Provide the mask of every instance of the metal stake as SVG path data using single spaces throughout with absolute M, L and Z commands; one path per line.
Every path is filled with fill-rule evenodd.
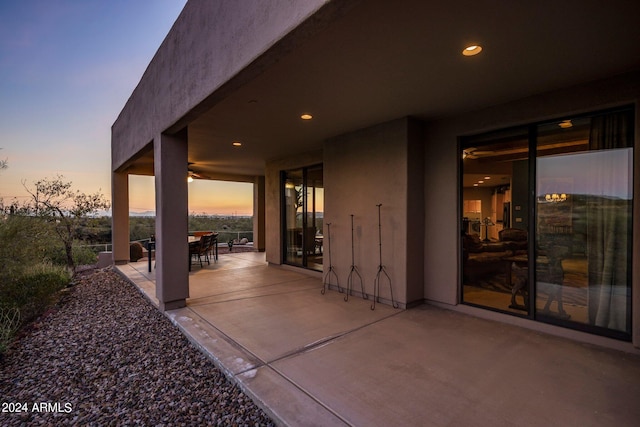
M 323 287 L 320 294 L 324 295 L 328 286 L 329 288 L 330 283 L 331 273 L 335 277 L 337 286 L 340 293 L 343 291 L 339 284 L 339 280 L 331 261 L 331 233 L 330 229 L 331 223 L 326 223 L 327 227 L 328 247 L 327 246 L 329 261 L 329 268 L 323 279 Z
M 380 285 L 381 280 L 384 279 L 382 275 L 386 276 L 387 280 L 389 284 L 392 306 L 397 309 L 400 306 L 394 301 L 391 279 L 382 263 L 382 250 L 381 217 L 380 213 L 382 204 L 377 204 L 378 212 L 379 238 L 379 258 L 380 262 L 374 283 L 374 293 L 373 302 L 371 306 L 371 310 L 374 310 L 375 308 L 376 301 L 379 302 Z
M 351 269 L 348 277 L 346 294 L 344 300 L 348 302 L 349 294 L 353 295 L 353 285 L 354 273 L 360 282 L 361 290 L 363 299 L 368 299 L 368 295 L 364 292 L 363 280 L 355 265 L 354 260 L 354 216 L 355 215 L 351 214 L 351 258 L 352 260 Z

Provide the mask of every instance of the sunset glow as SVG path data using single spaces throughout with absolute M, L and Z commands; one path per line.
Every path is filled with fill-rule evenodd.
M 251 216 L 253 211 L 253 185 L 249 183 L 241 183 L 203 180 L 196 179 L 188 185 L 189 195 L 189 201 L 188 210 L 190 214 L 197 214 L 231 216 Z M 135 214 L 152 214 L 155 210 L 155 186 L 153 177 L 141 176 L 131 176 L 129 182 L 130 211 Z

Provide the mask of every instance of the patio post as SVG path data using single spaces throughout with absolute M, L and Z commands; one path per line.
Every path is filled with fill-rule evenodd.
M 156 202 L 156 294 L 159 301 L 159 307 L 162 311 L 180 308 L 186 306 L 186 299 L 189 295 L 188 256 L 188 196 L 187 177 L 188 173 L 187 158 L 187 140 L 186 131 L 181 134 L 175 135 L 162 134 L 154 140 L 154 163 Z
M 123 264 L 127 264 L 130 258 L 129 249 L 129 207 L 128 174 L 125 172 L 112 172 L 112 260 L 116 265 Z
M 261 252 L 265 251 L 265 176 L 256 176 L 253 185 L 253 241 L 255 249 Z

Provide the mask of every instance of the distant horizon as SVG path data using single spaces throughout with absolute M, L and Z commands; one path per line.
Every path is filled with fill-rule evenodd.
M 188 184 L 188 209 L 189 213 L 230 216 L 236 215 L 253 216 L 253 184 L 244 182 L 232 182 L 209 180 L 195 180 Z M 155 212 L 155 180 L 153 176 L 142 176 L 132 175 L 129 180 L 129 211 L 138 214 L 148 212 Z
M 207 213 L 200 213 L 190 212 L 188 216 L 206 217 L 225 218 L 252 218 L 254 214 L 241 214 Z M 152 218 L 156 216 L 155 211 L 150 210 L 148 211 L 141 212 L 137 212 L 129 211 L 129 217 Z M 110 209 L 109 211 L 104 211 L 98 212 L 90 217 L 112 217 L 112 213 Z
M 188 216 L 213 217 L 222 217 L 229 218 L 227 217 L 242 218 L 249 218 L 254 216 L 251 214 L 221 214 L 215 213 L 211 214 L 207 213 L 201 213 L 189 212 Z M 155 211 L 135 212 L 130 211 L 129 214 L 130 217 L 156 217 Z M 110 214 L 106 216 L 111 216 Z

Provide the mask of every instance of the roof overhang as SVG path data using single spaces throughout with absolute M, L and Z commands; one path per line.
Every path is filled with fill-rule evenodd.
M 230 179 L 264 174 L 265 161 L 319 149 L 327 138 L 403 116 L 413 116 L 427 121 L 456 115 L 550 91 L 640 69 L 639 27 L 640 3 L 621 0 L 607 2 L 578 0 L 569 1 L 503 2 L 402 0 L 398 1 L 372 0 L 360 2 L 329 22 L 314 22 L 312 17 L 305 25 L 319 25 L 321 29 L 298 43 L 288 43 L 285 49 L 276 44 L 270 52 L 268 68 L 258 60 L 252 63 L 224 95 L 212 94 L 205 108 L 194 106 L 198 113 L 178 122 L 181 129 L 188 128 L 189 160 L 198 172 L 212 178 Z M 132 165 L 131 170 L 146 171 L 153 156 L 146 151 Z M 479 43 L 484 49 L 479 55 L 469 57 L 461 55 L 464 47 Z M 302 113 L 313 114 L 313 120 L 301 120 Z M 243 143 L 239 148 L 231 144 L 236 141 Z

